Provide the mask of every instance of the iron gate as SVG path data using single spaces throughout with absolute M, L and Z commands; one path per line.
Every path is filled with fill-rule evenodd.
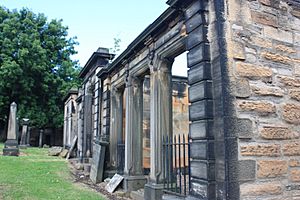
M 164 137 L 163 142 L 164 157 L 163 162 L 164 168 L 163 176 L 164 174 L 164 187 L 166 192 L 172 193 L 185 196 L 188 195 L 190 188 L 190 147 L 188 134 L 181 134 L 170 137 Z

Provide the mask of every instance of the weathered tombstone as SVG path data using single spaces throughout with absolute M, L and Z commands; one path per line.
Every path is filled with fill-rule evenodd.
M 17 119 L 16 115 L 17 111 L 17 105 L 14 101 L 10 106 L 10 111 L 8 125 L 7 138 L 3 151 L 3 155 L 8 156 L 18 156 L 19 154 L 19 148 L 17 138 Z
M 39 133 L 39 148 L 42 148 L 43 147 L 43 143 L 42 145 L 43 141 L 43 136 L 44 130 L 41 129 Z
M 54 146 L 48 149 L 48 155 L 51 156 L 59 156 L 63 149 L 62 147 L 58 146 Z
M 28 129 L 26 137 L 26 145 L 29 146 L 30 146 L 30 141 L 31 133 L 31 129 L 29 126 Z
M 91 179 L 93 183 L 98 183 L 103 181 L 104 165 L 105 160 L 105 156 L 106 148 L 109 143 L 108 142 L 100 141 L 99 144 L 95 143 L 94 146 L 93 156 L 92 161 L 91 167 L 90 178 Z
M 63 158 L 66 158 L 68 154 L 69 151 L 67 149 L 63 149 L 62 152 L 60 152 L 59 156 Z
M 22 131 L 20 145 L 21 150 L 23 147 L 24 149 L 27 148 L 26 140 L 27 140 L 28 127 L 29 123 L 29 119 L 25 118 L 23 118 L 21 122 L 22 122 Z
M 115 174 L 107 185 L 106 188 L 107 191 L 111 193 L 115 192 L 114 191 L 122 181 L 124 178 L 124 177 L 118 174 Z

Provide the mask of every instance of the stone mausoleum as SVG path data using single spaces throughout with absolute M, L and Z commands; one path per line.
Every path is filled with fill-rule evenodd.
M 106 48 L 99 48 L 91 57 L 79 75 L 85 80 L 76 97 L 67 99 L 73 104 L 66 103 L 65 130 L 65 145 L 69 146 L 73 139 L 76 143 L 78 162 L 91 165 L 90 179 L 94 182 L 101 182 L 106 177 L 111 177 L 117 172 L 124 177 L 123 188 L 136 199 L 138 189 L 145 199 L 179 198 L 186 199 L 260 199 L 265 200 L 300 199 L 300 5 L 299 0 L 168 0 L 169 7 L 133 41 L 123 53 L 116 58 Z M 171 76 L 174 59 L 187 52 L 187 74 L 187 78 Z

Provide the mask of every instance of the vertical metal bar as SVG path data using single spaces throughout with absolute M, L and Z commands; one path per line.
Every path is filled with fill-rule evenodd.
M 184 195 L 186 195 L 186 155 L 187 157 L 186 152 L 186 138 L 184 134 L 183 137 L 183 153 L 184 157 L 183 155 L 184 159 L 183 162 L 183 166 L 184 174 L 183 172 L 184 178 L 183 176 L 184 180 Z
M 179 168 L 178 173 L 179 171 L 179 187 L 180 195 L 182 193 L 182 189 L 181 176 L 181 145 L 182 147 L 181 142 L 181 135 L 178 135 L 179 150 Z
M 173 186 L 173 175 L 174 159 L 174 153 L 173 155 L 174 151 L 173 147 L 174 143 L 173 136 L 169 136 L 170 138 L 170 146 L 169 144 L 170 152 L 170 174 L 169 174 L 170 182 L 171 186 L 170 189 L 172 192 Z
M 189 194 L 191 189 L 191 183 L 190 185 L 191 181 L 191 173 L 190 158 L 190 134 L 188 137 L 188 167 L 189 181 Z
M 166 159 L 163 158 L 166 158 L 166 153 L 165 155 L 166 149 L 165 136 L 163 136 L 163 153 L 162 151 L 163 159 L 163 184 L 165 189 L 167 187 L 165 187 L 166 185 Z
M 174 143 L 175 157 L 175 175 L 174 173 L 175 177 L 175 192 L 177 192 L 177 136 L 175 135 L 174 139 Z
M 169 153 L 169 136 L 166 136 L 167 140 L 166 138 L 166 158 L 167 156 L 166 161 L 166 165 L 167 173 L 166 171 L 167 175 L 167 188 L 168 190 L 170 186 L 169 185 L 170 181 L 169 180 L 169 172 L 170 174 L 169 165 L 170 161 L 169 158 L 170 160 Z

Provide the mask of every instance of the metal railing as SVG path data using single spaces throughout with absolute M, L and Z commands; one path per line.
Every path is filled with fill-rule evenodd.
M 185 196 L 189 194 L 190 186 L 190 147 L 188 134 L 180 134 L 171 137 L 167 136 L 163 138 L 163 147 L 164 157 L 163 161 L 164 169 L 163 176 L 164 174 L 164 187 L 166 192 L 173 193 L 179 195 Z

